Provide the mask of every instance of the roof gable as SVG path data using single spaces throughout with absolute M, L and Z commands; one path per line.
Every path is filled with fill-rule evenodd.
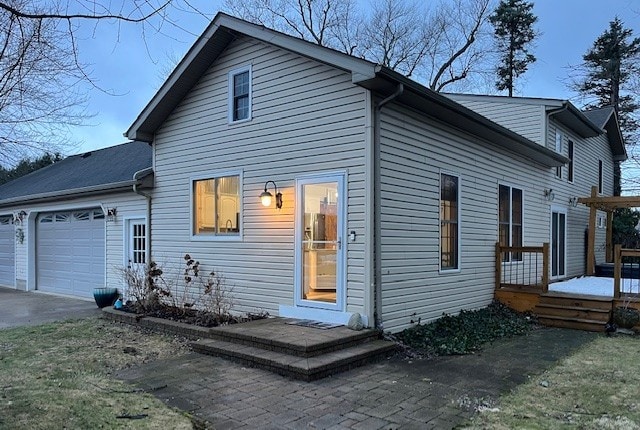
M 129 142 L 127 143 L 68 157 L 63 160 L 11 181 L 0 186 L 0 206 L 35 200 L 39 198 L 73 194 L 88 190 L 102 190 L 107 191 L 131 186 L 138 181 L 133 176 L 138 172 L 152 167 L 152 151 L 150 146 L 143 142 Z
M 628 157 L 626 150 L 626 148 L 615 109 L 611 106 L 607 106 L 602 108 L 583 111 L 584 115 L 588 118 L 602 130 L 606 131 L 608 138 L 614 157 L 614 161 L 625 161 Z

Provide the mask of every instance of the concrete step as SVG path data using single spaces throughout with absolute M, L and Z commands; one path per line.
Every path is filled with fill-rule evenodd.
M 396 343 L 382 340 L 372 340 L 342 349 L 310 357 L 302 357 L 259 347 L 216 339 L 202 339 L 191 343 L 193 350 L 203 354 L 224 357 L 243 364 L 264 369 L 289 377 L 306 381 L 311 381 L 363 365 L 393 351 Z
M 551 316 L 558 316 L 568 318 L 599 321 L 605 323 L 609 321 L 610 317 L 610 310 L 604 309 L 597 309 L 573 306 L 567 306 L 551 304 L 538 304 L 534 310 L 534 312 L 538 317 Z
M 588 331 L 599 332 L 604 332 L 605 326 L 605 322 L 596 320 L 573 318 L 567 318 L 559 316 L 546 316 L 538 315 L 538 322 L 546 326 Z

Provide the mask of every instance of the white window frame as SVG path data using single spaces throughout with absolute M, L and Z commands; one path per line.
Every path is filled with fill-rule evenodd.
M 253 78 L 251 65 L 247 65 L 233 70 L 228 73 L 228 120 L 229 124 L 236 124 L 251 121 L 252 117 L 252 80 Z M 248 100 L 249 108 L 248 117 L 243 119 L 234 119 L 234 101 L 235 97 L 234 90 L 234 76 L 247 72 L 249 75 L 249 85 Z
M 555 131 L 555 149 L 558 154 L 562 155 L 563 147 L 563 132 L 557 129 Z M 562 166 L 558 166 L 557 168 L 556 166 L 556 176 L 558 179 L 562 179 Z
M 236 171 L 229 171 L 213 172 L 210 174 L 190 177 L 189 184 L 189 215 L 190 219 L 189 223 L 190 233 L 190 237 L 192 241 L 243 241 L 243 171 L 234 170 Z M 194 211 L 195 196 L 194 195 L 194 187 L 196 181 L 220 178 L 238 175 L 239 179 L 240 200 L 239 198 L 239 218 L 238 222 L 239 232 L 236 234 L 196 234 L 194 227 L 195 216 Z
M 525 192 L 524 187 L 512 184 L 499 182 L 497 189 L 497 210 L 498 208 L 497 217 L 497 242 L 500 242 L 500 187 L 503 186 L 509 188 L 509 241 L 508 245 L 509 247 L 513 246 L 513 189 L 521 190 L 522 212 L 521 235 L 522 246 L 525 246 L 524 243 L 526 219 L 525 214 Z M 513 263 L 522 263 L 522 259 L 515 260 L 510 256 L 508 261 L 504 260 L 502 262 Z
M 438 225 L 439 229 L 438 242 L 439 248 L 438 261 L 439 273 L 443 274 L 448 273 L 459 273 L 461 270 L 461 217 L 462 210 L 461 205 L 462 183 L 462 179 L 460 175 L 449 171 L 441 170 L 439 175 L 438 200 L 438 205 L 439 221 Z M 442 183 L 443 175 L 454 177 L 457 179 L 457 203 L 456 201 L 457 209 L 457 224 L 456 257 L 457 267 L 451 268 L 442 268 L 442 220 L 440 208 L 441 202 Z

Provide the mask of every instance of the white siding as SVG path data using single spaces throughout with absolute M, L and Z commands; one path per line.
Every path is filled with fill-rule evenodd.
M 354 243 L 342 240 L 347 248 L 347 312 L 363 312 L 364 297 L 365 173 L 365 90 L 352 84 L 350 74 L 256 41 L 245 38 L 234 41 L 209 69 L 157 132 L 154 146 L 156 186 L 153 192 L 152 245 L 153 259 L 164 264 L 181 264 L 181 257 L 186 253 L 199 260 L 205 270 L 217 270 L 225 276 L 228 284 L 234 288 L 236 311 L 252 311 L 262 309 L 277 315 L 278 305 L 292 305 L 294 294 L 294 241 L 295 179 L 306 174 L 322 172 L 345 172 L 348 192 L 347 231 L 355 230 L 359 239 Z M 190 177 L 242 170 L 242 239 L 238 241 L 192 241 L 190 231 Z M 229 125 L 227 115 L 227 72 L 249 64 L 252 66 L 252 121 Z M 267 180 L 274 180 L 283 194 L 284 205 L 281 210 L 261 206 L 259 196 Z
M 35 278 L 28 281 L 30 263 L 35 269 L 35 255 L 31 254 L 35 252 L 35 221 L 38 213 L 45 212 L 92 208 L 99 207 L 109 208 L 116 207 L 118 216 L 115 221 L 106 221 L 105 228 L 106 282 L 107 286 L 122 287 L 121 277 L 115 269 L 123 266 L 123 250 L 124 246 L 123 239 L 123 221 L 124 217 L 135 215 L 146 216 L 146 199 L 132 192 L 126 193 L 111 194 L 27 205 L 18 206 L 6 209 L 9 213 L 18 212 L 24 210 L 28 214 L 21 225 L 16 223 L 16 228 L 22 228 L 24 232 L 24 243 L 16 243 L 16 285 L 17 289 L 35 288 Z
M 477 112 L 491 120 L 541 145 L 545 142 L 544 136 L 545 110 L 545 106 L 526 103 L 517 103 L 517 99 L 502 103 L 469 99 L 452 95 L 451 98 L 464 106 Z
M 493 298 L 495 261 L 494 245 L 497 240 L 498 184 L 504 184 L 523 189 L 524 209 L 524 246 L 538 246 L 549 240 L 550 204 L 544 197 L 544 191 L 553 174 L 552 169 L 542 167 L 512 154 L 480 142 L 476 139 L 437 123 L 417 113 L 393 105 L 383 109 L 381 158 L 382 178 L 381 192 L 383 312 L 384 330 L 398 331 L 409 326 L 411 321 L 427 321 L 440 317 L 443 312 L 455 313 L 462 309 L 478 308 L 489 304 Z M 439 194 L 438 181 L 440 169 L 460 175 L 461 227 L 460 271 L 456 273 L 439 273 Z
M 575 208 L 568 204 L 571 197 L 586 197 L 590 196 L 592 186 L 598 186 L 598 161 L 603 160 L 603 172 L 604 184 L 603 195 L 613 195 L 613 170 L 614 163 L 606 134 L 591 138 L 581 138 L 566 128 L 551 120 L 548 129 L 548 145 L 555 147 L 555 136 L 556 130 L 560 130 L 563 136 L 562 154 L 568 157 L 568 140 L 572 140 L 574 144 L 574 180 L 571 184 L 567 179 L 567 166 L 562 167 L 562 178 L 556 177 L 554 172 L 553 178 L 549 185 L 554 190 L 555 198 L 554 203 L 561 206 L 567 207 L 567 277 L 585 275 L 586 265 L 585 231 L 588 227 L 589 215 L 589 208 L 580 204 Z M 596 240 L 595 251 L 597 264 L 605 262 L 606 228 L 596 227 Z M 598 211 L 598 216 L 606 217 L 606 213 Z

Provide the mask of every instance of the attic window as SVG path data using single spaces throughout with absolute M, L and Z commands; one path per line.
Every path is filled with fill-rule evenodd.
M 229 72 L 229 122 L 232 123 L 236 122 L 247 121 L 251 119 L 251 81 L 252 77 L 251 70 L 251 66 L 246 66 Z

